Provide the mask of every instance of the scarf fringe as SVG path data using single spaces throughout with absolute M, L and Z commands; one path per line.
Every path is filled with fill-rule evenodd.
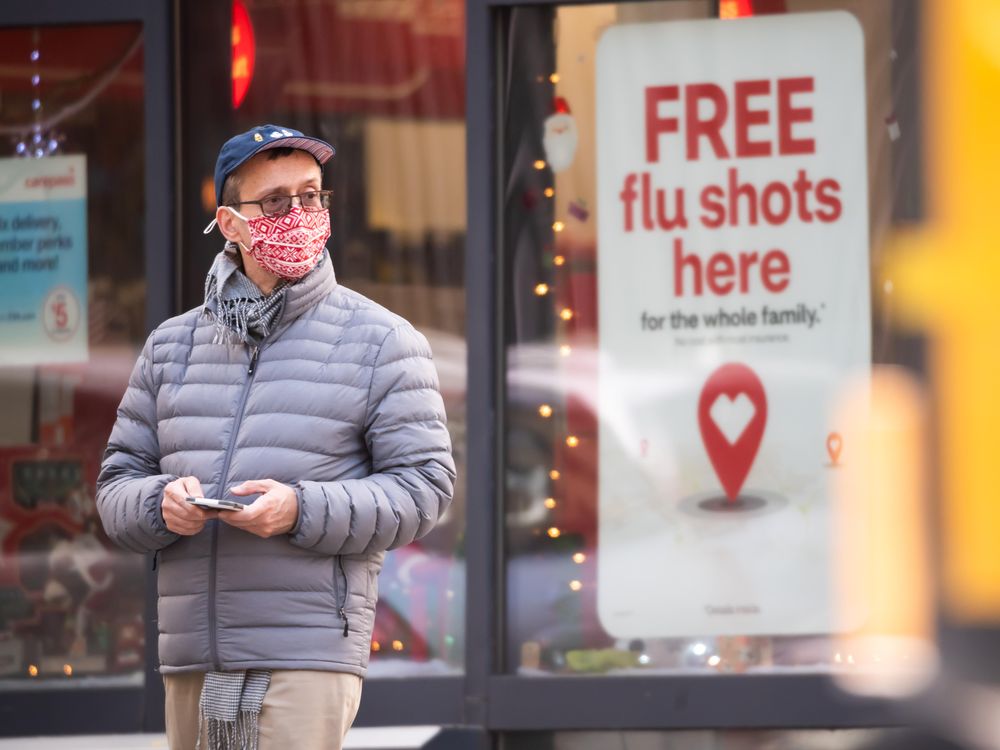
M 289 282 L 281 279 L 270 295 L 264 296 L 259 289 L 243 272 L 233 254 L 227 250 L 217 256 L 206 278 L 205 287 L 205 310 L 214 315 L 215 331 L 212 343 L 230 345 L 257 344 L 267 336 L 281 311 Z
M 202 736 L 204 732 L 208 750 L 257 750 L 259 741 L 259 721 L 265 695 L 270 683 L 271 671 L 254 669 L 231 672 L 206 672 L 199 705 L 199 716 L 197 740 L 195 750 L 202 750 Z
M 259 744 L 259 712 L 253 711 L 241 711 L 235 721 L 228 721 L 213 719 L 207 719 L 207 738 L 209 750 L 258 750 Z M 197 750 L 201 750 L 201 731 L 203 726 L 204 716 L 199 719 L 199 730 Z

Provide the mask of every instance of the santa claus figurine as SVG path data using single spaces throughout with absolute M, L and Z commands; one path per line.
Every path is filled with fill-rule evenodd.
M 543 145 L 546 156 L 546 160 L 553 173 L 559 173 L 570 167 L 574 159 L 578 142 L 578 135 L 576 122 L 565 99 L 558 96 L 554 101 L 554 113 L 544 120 Z

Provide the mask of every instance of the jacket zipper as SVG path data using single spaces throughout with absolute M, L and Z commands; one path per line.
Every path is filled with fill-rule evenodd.
M 217 579 L 217 557 L 219 522 L 216 518 L 213 522 L 210 557 L 209 600 L 208 604 L 210 627 L 210 655 L 215 670 L 220 670 L 221 666 L 218 659 L 216 599 Z M 236 414 L 230 440 L 225 457 L 221 475 L 222 480 L 219 486 L 219 497 L 224 494 L 233 452 L 256 368 L 259 354 L 259 346 L 253 346 L 249 364 L 247 371 L 248 376 Z
M 339 609 L 339 613 L 344 623 L 343 634 L 345 638 L 349 636 L 349 622 L 346 612 L 347 588 L 348 590 L 346 573 L 344 570 L 341 555 L 336 557 L 338 567 L 340 574 L 338 581 L 343 580 L 343 593 L 341 594 L 339 585 L 337 593 L 339 599 L 338 603 Z

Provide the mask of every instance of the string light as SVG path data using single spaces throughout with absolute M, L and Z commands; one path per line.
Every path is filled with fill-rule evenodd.
M 547 531 L 548 536 L 553 539 L 558 538 L 561 534 L 560 528 L 554 527 L 550 527 Z
M 572 580 L 569 584 L 570 589 L 575 592 L 577 592 L 581 590 L 583 586 L 582 582 L 578 580 Z
M 34 117 L 31 136 L 19 138 L 14 147 L 15 152 L 18 156 L 40 158 L 55 154 L 58 150 L 62 136 L 57 134 L 54 130 L 44 133 L 42 126 L 43 105 L 40 88 L 41 76 L 38 67 L 38 63 L 40 59 L 39 35 L 36 29 L 33 34 L 33 48 L 29 54 L 33 69 L 30 79 L 32 90 L 31 107 Z
M 546 295 L 550 291 L 550 287 L 544 283 L 538 283 L 534 289 L 535 294 L 538 296 L 542 296 Z
M 714 655 L 709 658 L 707 662 L 710 666 L 715 667 L 721 663 L 721 659 L 718 655 Z
M 560 479 L 561 473 L 557 470 L 554 469 L 549 472 L 549 476 L 552 481 L 556 481 Z
M 552 416 L 553 412 L 553 408 L 548 404 L 543 404 L 539 406 L 538 413 L 544 418 L 548 418 Z
M 549 187 L 545 188 L 544 193 L 545 197 L 550 198 L 554 197 L 554 190 L 552 187 Z
M 30 677 L 37 677 L 39 673 L 39 670 L 37 666 L 32 664 L 28 668 L 28 673 Z
M 549 79 L 552 84 L 556 84 L 560 81 L 560 77 L 558 73 L 554 73 L 550 75 Z
M 393 640 L 392 645 L 393 650 L 397 652 L 401 652 L 404 648 L 403 642 L 399 640 Z
M 560 346 L 559 350 L 560 356 L 566 357 L 570 355 L 572 351 L 571 347 L 565 344 Z
M 583 564 L 586 560 L 586 555 L 581 552 L 576 552 L 572 557 L 573 562 L 577 564 Z
M 578 436 L 571 435 L 566 438 L 566 445 L 571 448 L 574 448 L 578 446 L 580 442 Z
M 555 508 L 557 504 L 556 500 L 551 497 L 547 497 L 544 502 L 545 507 L 550 510 Z
M 563 308 L 559 313 L 561 320 L 568 321 L 572 319 L 574 315 L 572 309 L 568 308 Z
M 546 162 L 543 160 L 536 160 L 533 165 L 536 170 L 542 170 L 546 167 Z
M 72 665 L 68 664 L 63 664 L 63 672 L 67 677 L 71 677 L 73 673 L 73 669 Z
M 561 221 L 557 220 L 552 224 L 553 231 L 557 232 L 562 232 L 565 228 L 565 223 Z
M 554 266 L 562 267 L 565 263 L 565 257 L 561 255 L 556 255 L 553 259 Z
M 380 652 L 381 650 L 381 644 L 377 640 L 372 642 L 371 648 L 372 652 Z

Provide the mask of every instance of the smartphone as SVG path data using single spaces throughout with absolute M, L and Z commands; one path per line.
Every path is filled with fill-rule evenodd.
M 208 498 L 204 498 L 186 497 L 187 501 L 199 507 L 217 510 L 241 510 L 245 507 L 242 503 L 234 501 Z

